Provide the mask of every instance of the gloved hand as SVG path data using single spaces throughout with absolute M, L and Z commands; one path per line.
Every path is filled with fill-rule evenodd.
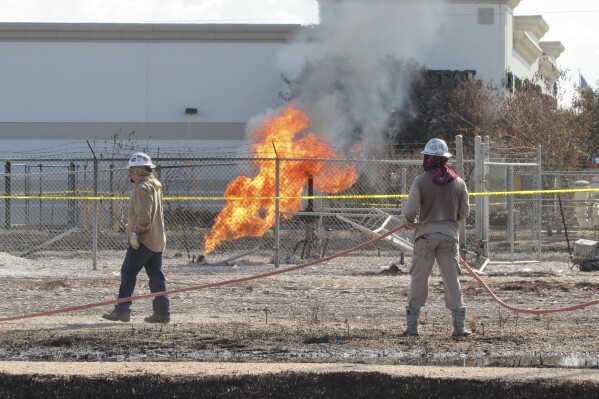
M 137 250 L 138 249 L 140 245 L 137 234 L 134 232 L 132 232 L 129 241 L 133 249 Z
M 410 230 L 415 228 L 417 223 L 417 221 L 416 220 L 412 221 L 411 222 L 408 218 L 404 217 L 404 224 L 406 229 Z

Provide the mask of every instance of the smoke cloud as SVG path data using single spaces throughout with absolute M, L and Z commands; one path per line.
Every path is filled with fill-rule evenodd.
M 383 148 L 383 135 L 393 112 L 407 107 L 410 82 L 415 78 L 415 64 L 425 59 L 435 41 L 447 13 L 445 0 L 320 0 L 320 25 L 305 29 L 295 43 L 287 47 L 279 55 L 279 62 L 290 84 L 284 95 L 310 116 L 312 132 L 329 138 L 337 146 L 347 147 L 358 142 L 364 144 L 367 149 L 375 150 Z

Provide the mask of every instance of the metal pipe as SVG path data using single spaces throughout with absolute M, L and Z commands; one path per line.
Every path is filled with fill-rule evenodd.
M 370 210 L 374 210 L 374 208 L 362 208 L 342 207 L 336 208 L 326 207 L 322 209 L 322 210 L 326 212 L 333 212 L 337 211 L 348 212 L 355 211 L 360 212 L 364 212 Z M 375 208 L 379 210 L 390 211 L 398 211 L 398 208 L 394 207 L 394 208 L 379 207 Z M 399 216 L 402 213 L 398 213 Z
M 309 213 L 305 212 L 280 212 L 281 215 L 304 216 L 313 216 L 317 217 L 328 216 L 338 216 L 336 215 L 351 217 L 377 217 L 381 218 L 383 216 L 379 215 L 370 213 L 351 213 L 343 212 L 339 213 L 331 212 L 313 212 Z M 401 215 L 394 215 L 399 217 Z
M 308 177 L 308 197 L 312 197 L 314 196 L 314 192 L 313 177 L 314 176 L 310 175 Z M 306 212 L 313 212 L 314 208 L 314 202 L 313 198 L 308 198 L 308 203 L 306 208 Z
M 567 225 L 564 212 L 562 206 L 561 196 L 559 194 L 558 196 L 559 206 L 562 220 L 563 224 L 567 247 L 569 255 L 570 261 L 572 261 L 572 250 L 570 244 L 568 233 Z
M 485 161 L 486 165 L 493 166 L 514 166 L 523 167 L 527 166 L 529 167 L 533 167 L 539 165 L 536 163 L 524 163 L 504 162 L 500 162 L 488 161 L 490 162 L 486 162 Z

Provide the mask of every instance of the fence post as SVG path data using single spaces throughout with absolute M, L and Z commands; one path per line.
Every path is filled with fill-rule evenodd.
M 30 198 L 29 200 L 30 192 L 30 165 L 26 163 L 25 168 L 25 194 L 27 198 L 25 201 L 26 206 L 25 210 L 26 214 L 26 224 L 29 229 L 30 227 L 30 217 L 29 213 L 30 209 Z
M 75 163 L 72 161 L 69 165 L 68 184 L 68 191 L 73 198 L 75 196 L 76 188 L 75 177 L 76 179 L 75 170 Z M 68 224 L 69 228 L 74 227 L 76 223 L 76 201 L 71 198 L 68 202 Z
M 111 224 L 111 228 L 118 231 L 118 219 L 115 213 L 114 200 L 110 200 L 109 209 Z M 110 171 L 109 172 L 109 196 L 114 198 L 114 165 L 112 162 L 109 166 Z
M 538 193 L 537 198 L 537 215 L 538 237 L 538 260 L 541 261 L 542 259 L 542 199 L 542 195 Z M 537 150 L 536 185 L 536 189 L 540 191 L 542 188 L 542 149 L 541 145 L 538 145 Z
M 456 172 L 460 177 L 464 178 L 464 166 L 463 143 L 463 135 L 456 135 Z M 461 257 L 465 259 L 466 239 L 466 231 L 465 226 L 466 222 L 465 220 L 460 223 L 459 228 L 459 246 L 461 254 Z
M 279 253 L 280 249 L 280 159 L 277 157 L 275 160 L 276 171 L 275 202 L 275 220 L 274 251 L 273 260 L 274 266 L 278 268 L 280 263 Z
M 44 165 L 40 164 L 38 165 L 39 169 L 39 219 L 39 226 L 40 228 L 43 226 L 42 217 L 43 219 L 42 207 L 43 203 L 42 202 L 43 189 L 42 188 L 42 174 L 43 166 Z
M 481 136 L 475 136 L 474 151 L 474 192 L 480 192 L 481 186 Z M 482 234 L 481 225 L 481 216 L 480 211 L 482 207 L 480 197 L 476 196 L 474 199 L 475 205 L 475 239 L 477 244 L 478 252 L 481 247 Z
M 6 195 L 5 202 L 5 229 L 11 229 L 12 224 L 11 211 L 11 199 L 9 198 L 11 195 L 11 162 L 7 161 L 5 165 L 5 197 Z
M 83 206 L 84 206 L 83 215 L 83 229 L 84 231 L 88 231 L 90 226 L 89 225 L 89 201 L 84 201 Z M 88 166 L 86 161 L 83 167 L 84 168 L 83 179 L 84 179 L 83 186 L 86 194 L 84 195 L 88 196 L 89 194 L 89 188 L 87 178 L 87 170 Z
M 401 181 L 401 194 L 408 194 L 409 186 L 408 188 L 407 177 L 407 168 L 403 167 L 405 168 L 402 168 Z M 407 201 L 407 196 L 403 197 L 402 196 L 401 204 L 402 208 L 401 213 L 403 216 L 405 208 L 405 205 Z
M 489 243 L 490 234 L 489 227 L 490 214 L 489 205 L 489 196 L 482 196 L 482 202 L 483 206 L 482 213 L 482 220 L 483 226 L 482 230 L 483 234 L 483 256 L 489 258 L 490 258 Z M 489 173 L 488 167 L 488 163 L 490 160 L 490 140 L 489 136 L 484 136 L 483 152 L 482 175 L 482 183 L 483 191 L 487 192 L 487 177 Z
M 508 240 L 510 244 L 510 253 L 512 264 L 515 260 L 514 248 L 515 244 L 515 236 L 514 213 L 514 195 L 510 194 L 507 198 L 507 208 Z M 514 166 L 508 166 L 507 189 L 510 193 L 514 191 Z
M 479 193 L 483 191 L 483 167 L 484 161 L 483 157 L 482 140 L 480 136 L 475 136 L 475 165 L 474 176 L 475 192 Z M 475 196 L 475 236 L 478 248 L 478 252 L 482 252 L 482 255 L 485 256 L 483 242 L 483 200 L 482 196 Z
M 93 245 L 92 252 L 93 270 L 97 270 L 97 257 L 98 235 L 98 203 L 97 199 L 94 199 L 93 223 L 92 244 Z M 94 155 L 94 197 L 98 197 L 98 160 Z

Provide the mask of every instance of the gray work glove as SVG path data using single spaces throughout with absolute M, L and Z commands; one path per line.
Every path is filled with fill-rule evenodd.
M 133 249 L 137 250 L 138 249 L 140 245 L 137 234 L 134 232 L 132 232 L 131 237 L 130 235 L 129 241 Z
M 416 220 L 412 221 L 411 222 L 408 218 L 404 217 L 404 224 L 406 229 L 411 230 L 415 228 L 417 224 L 417 222 Z

